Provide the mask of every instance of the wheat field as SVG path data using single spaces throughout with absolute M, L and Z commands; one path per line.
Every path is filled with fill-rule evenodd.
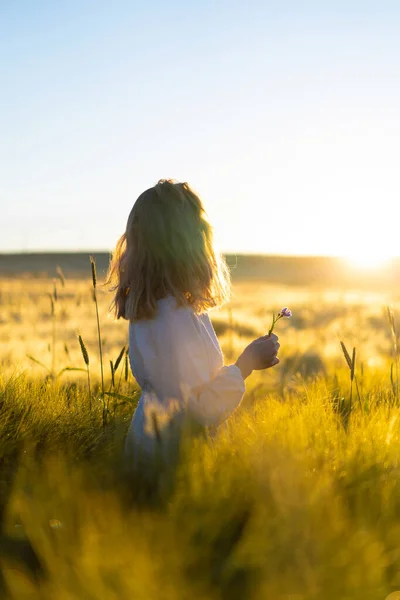
M 246 395 L 237 413 L 212 438 L 206 433 L 184 439 L 184 452 L 172 469 L 160 464 L 152 479 L 128 473 L 123 457 L 124 438 L 140 392 L 126 365 L 127 325 L 108 316 L 110 295 L 98 282 L 97 291 L 104 375 L 101 379 L 96 312 L 89 266 L 87 277 L 3 277 L 0 282 L 0 526 L 0 597 L 15 599 L 160 599 L 383 600 L 400 589 L 400 488 L 399 469 L 400 415 L 397 342 L 398 292 L 392 290 L 268 283 L 254 278 L 234 280 L 232 302 L 210 314 L 228 365 L 251 340 L 268 332 L 273 312 L 289 305 L 294 315 L 275 326 L 281 342 L 280 365 L 268 371 L 253 373 L 247 382 Z M 86 363 L 79 340 L 79 334 L 87 352 Z M 348 352 L 347 362 L 340 341 Z

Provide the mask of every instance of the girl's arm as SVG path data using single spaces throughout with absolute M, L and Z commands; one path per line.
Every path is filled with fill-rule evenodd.
M 252 373 L 252 369 L 248 357 L 244 356 L 244 352 L 242 355 L 240 355 L 235 364 L 240 370 L 243 378 L 244 380 Z
M 186 406 L 195 419 L 203 425 L 218 425 L 229 417 L 239 406 L 245 391 L 244 379 L 255 369 L 264 368 L 261 358 L 265 361 L 265 348 L 271 349 L 272 340 L 267 343 L 261 338 L 248 346 L 239 358 L 236 363 L 229 366 L 223 366 L 215 371 L 212 367 L 215 359 L 215 346 L 210 336 L 204 334 L 204 328 L 198 316 L 188 309 L 181 309 L 168 313 L 163 319 L 157 320 L 142 329 L 144 337 L 138 345 L 145 354 L 143 358 L 148 371 L 149 378 L 158 398 L 162 401 L 174 398 Z
M 130 345 L 131 350 L 135 346 L 141 354 L 146 371 L 146 376 L 158 399 L 165 405 L 171 399 L 177 399 L 180 405 L 184 405 L 196 420 L 203 425 L 218 425 L 230 416 L 239 406 L 245 391 L 245 385 L 241 369 L 238 365 L 222 366 L 222 360 L 216 360 L 216 350 L 215 342 L 207 332 L 201 319 L 189 309 L 182 308 L 167 313 L 154 321 L 141 324 L 133 325 L 135 334 L 135 344 Z M 221 367 L 216 366 L 220 361 Z

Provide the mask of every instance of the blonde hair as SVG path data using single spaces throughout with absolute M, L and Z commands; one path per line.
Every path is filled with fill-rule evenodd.
M 122 317 L 131 321 L 152 318 L 157 314 L 157 301 L 171 294 L 177 301 L 178 306 L 190 305 L 197 314 L 222 304 L 230 298 L 230 280 L 229 271 L 225 261 L 214 248 L 213 231 L 199 197 L 187 184 L 161 179 L 155 186 L 143 192 L 136 201 L 129 215 L 126 230 L 119 240 L 111 259 L 106 283 L 111 284 L 111 290 L 116 292 L 111 308 L 117 319 Z

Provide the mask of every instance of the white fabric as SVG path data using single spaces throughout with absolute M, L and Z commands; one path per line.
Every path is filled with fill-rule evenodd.
M 222 352 L 208 314 L 196 315 L 190 307 L 177 307 L 174 297 L 168 297 L 158 302 L 158 315 L 153 319 L 129 323 L 129 358 L 133 374 L 142 389 L 142 394 L 128 433 L 127 444 L 148 444 L 145 421 L 146 403 L 151 402 L 156 398 L 162 406 L 167 406 L 170 399 L 175 399 L 181 407 L 185 407 L 199 424 L 206 426 L 211 425 L 219 425 L 233 413 L 240 403 L 245 390 L 245 384 L 240 370 L 236 365 L 224 366 Z

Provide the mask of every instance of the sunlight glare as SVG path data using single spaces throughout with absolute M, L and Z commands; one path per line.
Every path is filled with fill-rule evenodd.
M 358 254 L 350 255 L 346 256 L 346 260 L 348 264 L 355 268 L 366 270 L 371 270 L 376 269 L 383 268 L 389 264 L 391 257 L 387 255 L 380 254 L 375 252 L 366 252 L 368 251 Z

